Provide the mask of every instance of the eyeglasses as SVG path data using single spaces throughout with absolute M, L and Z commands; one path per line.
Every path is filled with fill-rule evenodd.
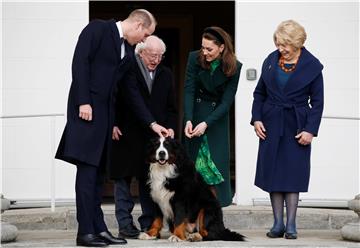
M 146 53 L 149 59 L 154 60 L 158 60 L 160 61 L 164 59 L 166 57 L 162 54 L 152 54 L 148 52 L 145 50 L 144 50 Z

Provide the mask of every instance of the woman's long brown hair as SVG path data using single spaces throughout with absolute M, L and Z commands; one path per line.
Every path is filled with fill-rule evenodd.
M 219 34 L 220 34 L 224 41 L 224 49 L 221 55 L 220 59 L 222 62 L 222 70 L 227 77 L 229 77 L 235 74 L 236 72 L 236 57 L 234 52 L 234 48 L 232 43 L 232 39 L 230 35 L 220 27 L 212 26 L 214 27 L 209 27 L 214 30 Z M 205 57 L 200 49 L 199 52 L 198 60 L 202 68 L 207 69 L 211 68 L 210 67 L 210 63 L 206 61 Z M 221 46 L 222 43 L 215 36 L 208 32 L 204 32 L 202 36 L 202 38 L 213 41 L 216 45 Z

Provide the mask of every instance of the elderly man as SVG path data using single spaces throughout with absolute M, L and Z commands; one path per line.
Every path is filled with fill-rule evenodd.
M 76 194 L 76 208 L 78 227 L 76 243 L 80 246 L 106 246 L 110 244 L 125 244 L 126 240 L 113 237 L 108 230 L 103 218 L 103 213 L 101 207 L 102 187 L 104 179 L 104 172 L 106 167 L 111 136 L 114 119 L 113 97 L 117 82 L 126 75 L 134 59 L 133 51 L 131 46 L 136 44 L 155 31 L 156 21 L 151 13 L 143 9 L 136 9 L 125 20 L 117 22 L 113 20 L 107 21 L 98 20 L 90 22 L 83 30 L 80 35 L 74 52 L 72 67 L 72 82 L 69 94 L 67 118 L 67 123 L 56 154 L 56 158 L 75 164 L 77 168 L 75 188 Z
M 176 130 L 177 110 L 176 111 L 173 78 L 173 74 L 169 69 L 160 64 L 166 49 L 164 42 L 159 38 L 155 36 L 148 36 L 144 43 L 139 43 L 135 50 L 136 60 L 129 74 L 125 79 L 119 91 L 116 113 L 117 120 L 113 130 L 112 160 L 110 168 L 110 177 L 115 180 L 115 198 L 116 216 L 119 227 L 119 237 L 136 238 L 139 234 L 139 230 L 135 227 L 131 214 L 134 204 L 130 191 L 130 184 L 132 177 L 137 177 L 139 184 L 139 197 L 142 209 L 142 214 L 138 219 L 142 231 L 150 228 L 153 218 L 153 212 L 154 204 L 150 196 L 148 185 L 146 185 L 148 168 L 148 164 L 145 163 L 145 148 L 148 141 L 151 137 L 162 136 L 169 136 L 174 137 L 174 130 Z M 160 133 L 156 130 L 163 130 Z

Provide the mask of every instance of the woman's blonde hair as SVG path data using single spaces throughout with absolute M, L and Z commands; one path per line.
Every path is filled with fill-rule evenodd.
M 286 44 L 291 45 L 297 48 L 301 48 L 305 42 L 305 41 L 307 37 L 304 27 L 300 25 L 300 24 L 293 20 L 288 20 L 281 22 L 274 33 L 273 38 L 275 44 L 279 43 L 282 44 Z

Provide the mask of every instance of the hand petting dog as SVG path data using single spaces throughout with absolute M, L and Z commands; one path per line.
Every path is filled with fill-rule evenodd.
M 165 138 L 169 137 L 174 138 L 174 133 L 173 129 L 169 128 L 171 129 L 166 129 L 166 128 L 156 123 L 155 123 L 150 126 L 153 131 L 159 135 L 159 137 L 163 137 Z

